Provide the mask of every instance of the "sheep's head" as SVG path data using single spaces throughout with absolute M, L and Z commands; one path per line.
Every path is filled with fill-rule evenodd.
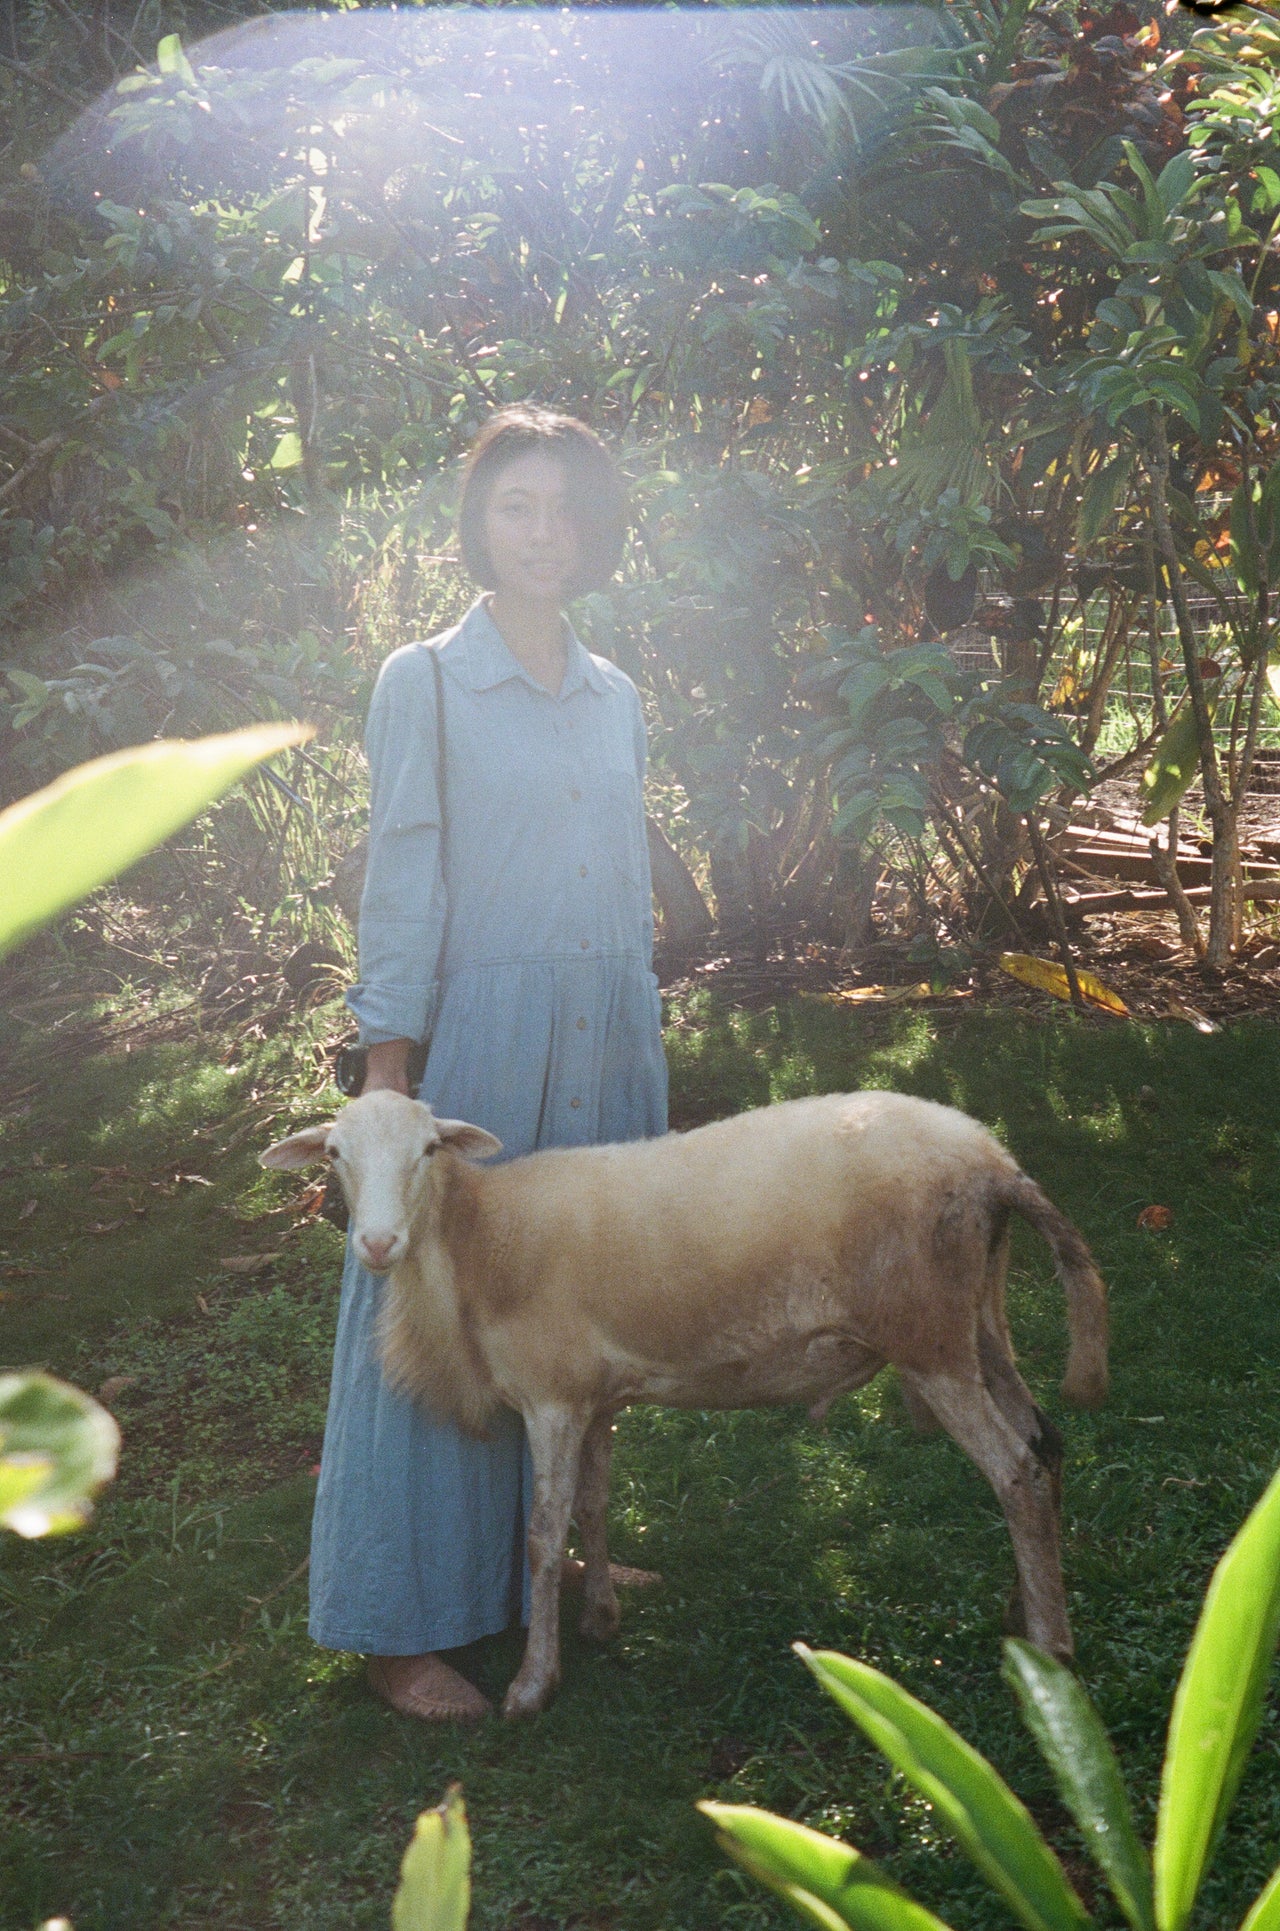
M 469 1158 L 484 1158 L 501 1150 L 501 1142 L 482 1129 L 465 1122 L 436 1118 L 428 1105 L 388 1090 L 377 1090 L 350 1102 L 332 1122 L 308 1128 L 266 1149 L 258 1158 L 267 1168 L 299 1168 L 327 1158 L 338 1177 L 350 1210 L 352 1240 L 360 1263 L 372 1272 L 385 1273 L 401 1258 L 432 1186 L 433 1157 L 446 1147 Z

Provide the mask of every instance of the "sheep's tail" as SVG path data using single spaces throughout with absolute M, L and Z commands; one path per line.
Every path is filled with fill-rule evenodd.
M 1108 1388 L 1108 1329 L 1107 1290 L 1082 1235 L 1029 1176 L 1017 1170 L 1001 1190 L 1003 1200 L 1043 1236 L 1053 1252 L 1056 1271 L 1066 1296 L 1070 1349 L 1061 1391 L 1065 1399 L 1079 1406 L 1094 1407 L 1104 1402 Z

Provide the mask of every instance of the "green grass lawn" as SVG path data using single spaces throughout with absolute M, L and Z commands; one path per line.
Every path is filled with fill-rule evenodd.
M 121 1478 L 81 1536 L 0 1549 L 5 1634 L 0 1703 L 5 1775 L 0 1922 L 9 1931 L 63 1912 L 83 1931 L 381 1927 L 413 1815 L 461 1778 L 476 1840 L 474 1925 L 488 1931 L 750 1931 L 793 1921 L 722 1862 L 692 1804 L 700 1795 L 763 1803 L 855 1840 L 960 1930 L 1009 1922 L 917 1802 L 844 1724 L 788 1649 L 796 1638 L 866 1657 L 930 1700 L 1009 1775 L 1084 1884 L 1077 1846 L 998 1674 L 1000 1613 L 1013 1576 L 1009 1543 L 990 1491 L 947 1439 L 914 1436 L 887 1375 L 815 1428 L 796 1410 L 711 1416 L 636 1410 L 620 1422 L 612 1516 L 615 1556 L 664 1571 L 665 1590 L 626 1603 L 620 1640 L 599 1651 L 568 1637 L 564 1688 L 550 1713 L 527 1724 L 441 1734 L 393 1716 L 365 1693 L 358 1662 L 308 1643 L 304 1558 L 339 1273 L 339 1237 L 282 1211 L 299 1182 L 259 1171 L 255 1151 L 324 1106 L 303 1021 L 294 1036 L 254 1043 L 199 1037 L 43 1069 L 38 1047 L 12 1055 L 0 1128 L 4 1360 L 46 1364 L 87 1386 L 131 1375 L 112 1403 L 125 1433 Z M 1113 1385 L 1109 1406 L 1094 1416 L 1064 1411 L 1054 1392 L 1066 1349 L 1063 1305 L 1043 1247 L 1017 1239 L 1011 1313 L 1026 1378 L 1066 1432 L 1065 1563 L 1081 1671 L 1119 1743 L 1148 1826 L 1168 1701 L 1208 1571 L 1280 1456 L 1280 1030 L 1260 1022 L 1223 1033 L 948 1010 L 878 1017 L 809 999 L 749 1017 L 701 999 L 676 1010 L 668 1028 L 675 1119 L 682 1125 L 773 1098 L 875 1083 L 954 1102 L 992 1124 L 1088 1236 L 1113 1289 Z M 1236 1922 L 1280 1850 L 1280 1722 L 1269 1712 L 1205 1901 L 1204 1926 Z M 491 1693 L 515 1670 L 515 1634 L 464 1659 Z M 1157 1201 L 1175 1210 L 1167 1233 L 1138 1229 L 1140 1209 Z M 266 1258 L 257 1272 L 226 1270 L 225 1260 Z

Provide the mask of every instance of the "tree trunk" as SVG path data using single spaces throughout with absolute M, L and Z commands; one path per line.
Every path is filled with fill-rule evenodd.
M 1168 847 L 1161 847 L 1158 826 L 1149 841 L 1149 850 L 1155 875 L 1163 887 L 1176 915 L 1183 943 L 1190 949 L 1195 957 L 1204 960 L 1206 947 L 1190 902 L 1176 871 L 1176 857 L 1179 835 L 1179 809 L 1175 806 L 1168 818 Z
M 676 951 L 692 948 L 714 929 L 712 916 L 688 867 L 652 816 L 646 816 L 646 828 L 654 894 L 662 914 L 664 943 Z
M 1188 681 L 1188 691 L 1196 726 L 1205 803 L 1212 830 L 1210 921 L 1205 964 L 1219 971 L 1227 965 L 1240 940 L 1242 909 L 1238 830 L 1238 800 L 1230 801 L 1224 790 L 1200 666 L 1199 650 L 1186 597 L 1185 584 L 1168 516 L 1167 495 L 1170 456 L 1164 419 L 1153 409 L 1151 444 L 1148 457 L 1151 487 L 1152 520 L 1157 549 L 1166 574 Z
M 1128 643 L 1128 606 L 1123 592 L 1113 591 L 1107 622 L 1099 648 L 1090 690 L 1088 709 L 1080 748 L 1091 758 L 1103 723 L 1107 698 Z

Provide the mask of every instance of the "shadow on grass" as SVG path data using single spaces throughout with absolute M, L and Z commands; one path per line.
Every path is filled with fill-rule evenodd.
M 5 1549 L 0 1584 L 10 1606 L 4 1711 L 16 1793 L 3 1838 L 5 1923 L 70 1912 L 79 1931 L 167 1924 L 315 1928 L 381 1925 L 412 1815 L 462 1776 L 478 1841 L 475 1922 L 480 1931 L 710 1931 L 791 1921 L 721 1866 L 691 1806 L 704 1793 L 762 1803 L 848 1834 L 948 1917 L 980 1928 L 1005 1922 L 918 1807 L 908 1806 L 787 1652 L 795 1638 L 864 1655 L 924 1694 L 1003 1767 L 1070 1855 L 1072 1838 L 998 1680 L 997 1627 L 1013 1564 L 991 1493 L 949 1442 L 909 1432 L 890 1376 L 836 1407 L 825 1430 L 791 1410 L 710 1416 L 638 1409 L 620 1421 L 612 1518 L 614 1554 L 664 1571 L 666 1588 L 626 1603 L 621 1638 L 599 1651 L 567 1635 L 565 1688 L 553 1710 L 529 1725 L 440 1734 L 394 1717 L 365 1694 L 356 1660 L 319 1653 L 305 1638 L 306 1476 L 270 1486 L 273 1417 L 287 1445 L 321 1404 L 337 1277 L 337 1242 L 322 1228 L 282 1242 L 281 1188 L 252 1164 L 258 1144 L 320 1107 L 287 1084 L 283 1047 L 225 1066 L 214 1043 L 89 1065 L 4 1128 L 2 1205 L 38 1204 L 9 1242 L 18 1265 L 49 1263 L 50 1276 L 18 1277 L 5 1310 L 11 1359 L 41 1356 L 90 1385 L 104 1372 L 140 1374 L 121 1404 L 127 1476 L 88 1534 L 64 1544 Z M 1208 1568 L 1270 1473 L 1279 1441 L 1277 1268 L 1280 1162 L 1279 1032 L 1261 1023 L 1217 1035 L 998 1014 L 898 1013 L 877 1019 L 807 999 L 752 1017 L 700 1001 L 670 1016 L 674 1116 L 680 1125 L 802 1093 L 881 1084 L 963 1106 L 994 1127 L 1089 1237 L 1112 1287 L 1114 1396 L 1099 1415 L 1064 1414 L 1054 1392 L 1066 1348 L 1062 1298 L 1039 1242 L 1018 1241 L 1010 1309 L 1027 1379 L 1067 1432 L 1066 1567 L 1083 1673 L 1145 1790 L 1152 1791 L 1168 1697 Z M 1280 1737 L 1272 1716 L 1208 1905 L 1224 1920 L 1263 1878 L 1278 1800 L 1267 1771 Z M 463 1659 L 491 1694 L 500 1694 L 519 1657 L 514 1634 Z M 221 1277 L 217 1258 L 239 1246 L 282 1247 L 263 1276 Z M 1139 1230 L 1137 1213 L 1155 1201 L 1175 1210 L 1167 1233 Z

